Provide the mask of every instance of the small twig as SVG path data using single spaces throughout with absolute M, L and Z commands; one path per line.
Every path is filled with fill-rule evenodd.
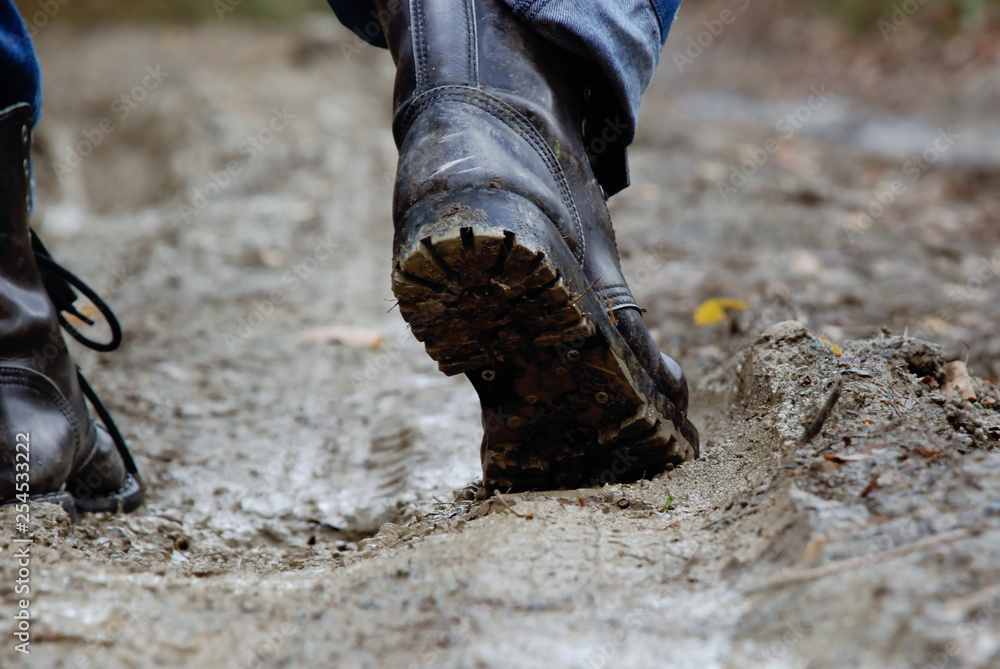
M 587 287 L 585 291 L 571 301 L 568 306 L 572 306 L 581 299 L 595 287 L 598 282 L 602 280 L 602 278 L 598 277 Z
M 891 432 L 902 425 L 904 421 L 902 417 L 897 417 L 887 422 L 881 426 L 873 426 L 874 432 L 867 434 L 850 434 L 838 435 L 838 438 L 819 449 L 815 454 L 818 456 L 831 449 L 844 438 L 857 439 L 884 438 Z
M 742 508 L 732 513 L 723 515 L 699 528 L 699 532 L 708 529 L 720 523 L 731 524 L 744 516 L 756 511 L 757 509 L 750 507 Z
M 894 403 L 891 401 L 883 398 L 882 402 L 891 408 L 898 419 L 900 416 L 899 412 L 896 407 Z
M 976 533 L 967 529 L 960 529 L 915 541 L 911 543 L 864 558 L 858 557 L 845 559 L 817 567 L 785 572 L 756 585 L 747 588 L 746 593 L 764 589 L 813 581 L 850 571 L 856 570 L 868 565 L 872 565 L 902 557 L 918 551 L 930 549 L 974 536 Z
M 601 282 L 601 288 L 604 299 L 607 305 L 608 311 L 608 315 L 612 325 L 616 325 L 617 324 L 612 301 L 611 299 L 607 297 L 606 287 L 603 281 L 603 278 L 600 278 Z
M 807 443 L 820 433 L 823 425 L 829 416 L 840 397 L 842 384 L 841 377 L 838 376 L 834 383 L 830 393 L 824 404 L 804 432 L 802 438 L 802 444 Z
M 627 557 L 646 562 L 646 563 L 655 565 L 656 563 L 651 558 L 631 553 L 620 553 L 621 557 Z
M 504 497 L 498 490 L 494 490 L 494 495 L 509 511 L 515 515 L 520 518 L 527 519 L 533 519 L 533 514 L 523 514 L 519 513 L 511 506 L 508 503 Z

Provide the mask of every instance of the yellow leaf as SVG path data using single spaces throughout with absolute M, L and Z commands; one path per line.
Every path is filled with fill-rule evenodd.
M 748 307 L 744 301 L 731 298 L 719 297 L 715 297 L 704 301 L 697 309 L 694 314 L 694 323 L 699 326 L 706 326 L 715 324 L 726 320 L 727 316 L 726 309 L 739 310 L 744 310 Z
M 822 336 L 818 336 L 819 339 L 826 343 L 830 346 L 832 351 L 836 357 L 841 357 L 842 353 L 841 349 L 840 349 L 831 341 L 825 337 Z

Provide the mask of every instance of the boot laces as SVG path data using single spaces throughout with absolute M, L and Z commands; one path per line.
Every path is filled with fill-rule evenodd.
M 99 295 L 78 277 L 54 260 L 35 232 L 31 230 L 31 243 L 47 294 L 55 307 L 59 324 L 77 341 L 88 348 L 100 352 L 108 352 L 116 350 L 122 342 L 122 332 L 119 322 L 110 308 Z M 110 414 L 77 366 L 76 371 L 82 392 L 92 405 L 108 432 L 128 472 L 142 485 L 137 467 L 124 439 Z M 76 309 L 77 291 L 85 296 L 100 313 L 110 329 L 111 339 L 107 342 L 98 342 L 84 335 L 69 322 L 63 313 L 69 314 L 91 326 L 95 324 L 94 320 Z

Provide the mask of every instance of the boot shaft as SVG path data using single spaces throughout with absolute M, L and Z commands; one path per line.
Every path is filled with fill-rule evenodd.
M 537 35 L 502 3 L 495 0 L 379 0 L 379 18 L 383 22 L 393 59 L 397 66 L 396 99 L 397 113 L 413 97 L 442 86 L 464 86 L 517 94 L 526 91 L 543 107 L 554 101 L 561 103 L 582 96 L 582 88 L 577 81 L 584 65 L 580 60 Z
M 29 224 L 31 197 L 30 155 L 32 132 L 32 112 L 30 106 L 22 103 L 0 111 L 0 365 L 31 369 L 49 377 L 75 408 L 83 410 L 83 401 L 77 384 L 76 375 L 54 308 L 45 287 L 35 258 Z
M 34 266 L 28 226 L 28 214 L 31 202 L 30 173 L 30 157 L 32 112 L 29 105 L 23 103 L 0 110 L 0 269 L 0 274 L 11 277 L 25 275 Z
M 405 129 L 400 122 L 409 106 L 421 96 L 437 89 L 459 87 L 483 90 L 513 101 L 515 107 L 555 111 L 557 118 L 579 121 L 583 90 L 579 81 L 581 65 L 576 58 L 535 34 L 504 5 L 496 0 L 378 0 L 379 13 L 397 70 L 394 96 L 395 132 L 398 144 Z M 567 134 L 572 135 L 574 129 L 566 128 Z
M 31 189 L 30 162 L 32 114 L 30 105 L 19 104 L 0 111 L 0 503 L 13 499 L 15 494 L 49 495 L 67 486 L 80 510 L 114 510 L 119 502 L 133 509 L 143 498 L 134 478 L 129 478 L 113 437 L 91 419 L 76 366 L 70 357 L 50 294 L 63 294 L 61 300 L 70 304 L 76 299 L 72 289 L 47 265 L 44 281 L 34 251 L 45 253 L 44 247 L 33 236 L 29 227 Z M 15 445 L 20 438 L 30 439 L 30 478 L 28 490 L 15 473 Z
M 602 125 L 591 121 L 596 102 L 594 87 L 601 81 L 595 68 L 535 33 L 500 0 L 382 0 L 379 13 L 397 68 L 393 133 L 400 151 L 393 210 L 397 225 L 408 208 L 436 192 L 464 188 L 498 188 L 526 198 L 546 214 L 593 281 L 599 278 L 611 308 L 634 307 L 634 300 L 622 274 L 609 215 L 594 156 L 587 152 L 587 127 L 602 131 Z M 603 160 L 614 152 L 608 149 L 596 157 Z
M 501 98 L 523 112 L 538 125 L 549 124 L 563 147 L 589 162 L 593 173 L 609 196 L 629 185 L 624 138 L 632 136 L 630 116 L 621 110 L 608 82 L 594 65 L 540 36 L 499 0 L 376 0 L 378 12 L 397 70 L 394 99 L 394 138 L 400 147 L 408 127 L 407 109 L 416 102 L 453 87 L 481 90 Z

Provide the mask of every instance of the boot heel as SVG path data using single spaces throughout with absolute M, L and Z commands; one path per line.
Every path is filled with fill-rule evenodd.
M 526 199 L 503 191 L 470 189 L 428 197 L 406 212 L 397 237 L 392 286 L 403 317 L 444 374 L 453 375 L 492 365 L 494 361 L 527 346 L 551 346 L 592 336 L 595 327 L 575 298 L 571 277 L 563 277 L 557 267 L 574 267 L 576 263 L 562 239 L 542 212 Z
M 539 209 L 522 197 L 498 190 L 464 189 L 426 198 L 404 214 L 397 230 L 393 287 L 403 317 L 445 374 L 466 373 L 481 399 L 484 433 L 482 456 L 484 482 L 488 489 L 515 490 L 574 487 L 635 480 L 697 456 L 697 434 L 693 426 L 657 388 L 615 326 L 599 287 L 585 284 L 579 264 L 556 229 Z

